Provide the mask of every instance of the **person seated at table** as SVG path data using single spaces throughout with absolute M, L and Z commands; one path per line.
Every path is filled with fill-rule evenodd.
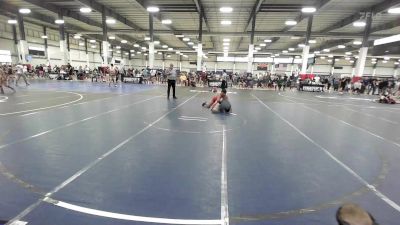
M 231 103 L 230 103 L 228 98 L 226 89 L 223 89 L 220 94 L 218 100 L 210 107 L 212 113 L 231 113 L 232 111 Z

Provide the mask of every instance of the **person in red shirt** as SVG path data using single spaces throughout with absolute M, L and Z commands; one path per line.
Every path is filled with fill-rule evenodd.
M 210 102 L 210 103 L 205 102 L 201 105 L 206 108 L 211 108 L 211 106 L 213 106 L 219 99 L 220 95 L 219 94 L 215 94 L 217 95 L 213 96 Z M 217 88 L 213 88 L 213 93 L 217 93 Z

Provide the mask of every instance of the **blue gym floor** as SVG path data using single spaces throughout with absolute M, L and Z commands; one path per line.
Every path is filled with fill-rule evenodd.
M 213 95 L 206 89 L 177 88 L 178 100 L 166 100 L 166 87 L 125 84 L 111 88 L 105 83 L 54 81 L 35 81 L 28 87 L 19 87 L 14 95 L 9 92 L 0 99 L 0 224 L 10 221 L 25 221 L 29 225 L 192 224 L 283 225 L 335 225 L 335 210 L 344 202 L 356 202 L 371 212 L 380 224 L 397 224 L 400 219 L 400 134 L 400 106 L 374 103 L 371 96 L 342 95 L 325 93 L 310 93 L 238 90 L 230 90 L 229 96 L 233 106 L 233 115 L 214 115 L 201 107 L 201 103 L 210 99 Z

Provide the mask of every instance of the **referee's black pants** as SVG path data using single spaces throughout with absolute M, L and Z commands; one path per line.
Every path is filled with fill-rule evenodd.
M 170 90 L 172 86 L 173 92 L 173 98 L 176 98 L 175 92 L 176 84 L 176 80 L 168 80 L 168 88 L 167 97 L 169 98 L 170 94 Z

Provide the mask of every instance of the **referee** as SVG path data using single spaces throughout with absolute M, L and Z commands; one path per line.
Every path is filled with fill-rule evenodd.
M 168 81 L 168 86 L 167 97 L 169 100 L 170 92 L 171 86 L 173 90 L 173 99 L 177 99 L 175 92 L 176 84 L 177 72 L 175 68 L 174 70 L 174 65 L 172 64 L 170 64 L 170 66 L 167 70 L 166 72 Z

